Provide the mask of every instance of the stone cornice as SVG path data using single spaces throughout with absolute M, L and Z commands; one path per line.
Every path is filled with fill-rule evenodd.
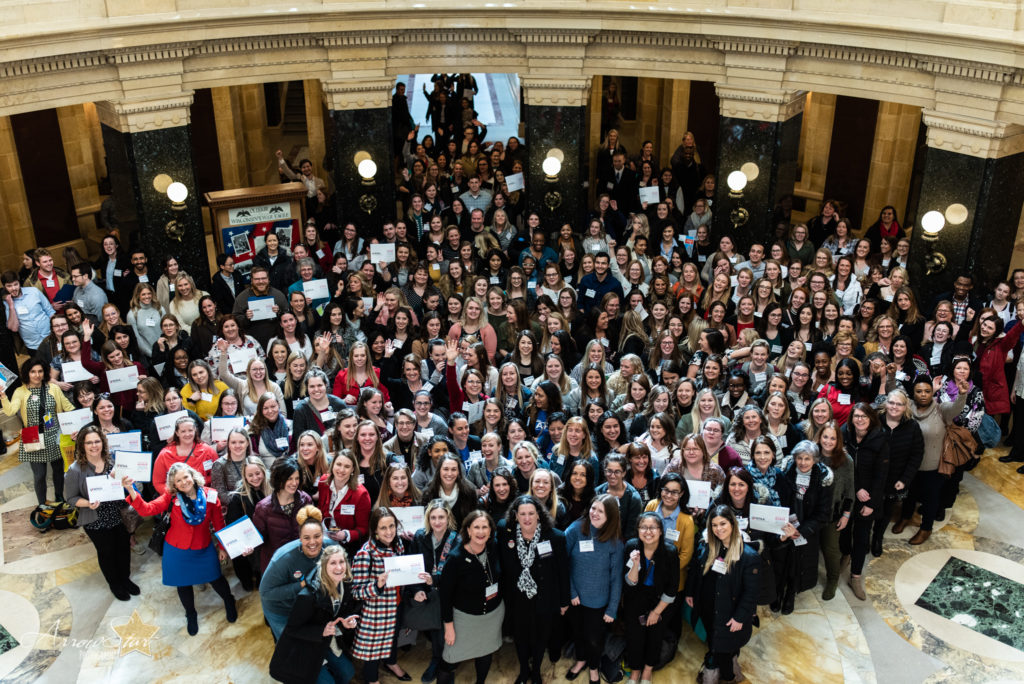
M 193 101 L 193 94 L 190 92 L 159 99 L 131 100 L 97 103 L 97 112 L 101 123 L 125 133 L 135 133 L 187 125 L 190 120 L 190 107 Z
M 716 93 L 719 99 L 721 115 L 726 117 L 778 122 L 785 121 L 802 112 L 806 93 L 802 91 L 769 91 L 731 86 L 727 84 L 716 84 Z
M 591 83 L 591 78 L 573 79 L 548 79 L 532 77 L 524 77 L 522 81 L 525 103 L 529 105 L 554 106 L 584 106 L 588 103 Z
M 394 86 L 394 80 L 390 79 L 370 79 L 346 81 L 322 81 L 322 89 L 328 109 L 335 110 L 345 110 L 389 107 L 391 103 L 391 91 Z
M 939 149 L 976 157 L 995 159 L 1024 152 L 1024 127 L 993 121 L 989 121 L 932 110 L 923 110 L 922 121 L 927 126 L 927 145 L 932 148 Z

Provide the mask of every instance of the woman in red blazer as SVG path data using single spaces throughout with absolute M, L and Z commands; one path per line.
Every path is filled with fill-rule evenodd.
M 360 481 L 359 467 L 351 451 L 343 450 L 335 455 L 329 469 L 318 481 L 318 506 L 323 514 L 323 521 L 328 530 L 328 536 L 343 545 L 350 557 L 354 557 L 355 553 L 368 538 L 369 520 L 372 505 L 369 493 Z
M 380 380 L 380 369 L 372 365 L 369 347 L 363 342 L 357 342 L 350 348 L 347 367 L 338 373 L 333 384 L 333 394 L 343 400 L 350 406 L 356 406 L 362 388 L 371 386 L 381 391 L 386 405 L 390 403 L 390 396 L 388 390 Z
M 165 492 L 151 502 L 144 501 L 133 486 L 133 479 L 124 477 L 121 484 L 129 491 L 128 501 L 141 516 L 159 515 L 170 509 L 170 525 L 164 541 L 162 560 L 163 585 L 176 587 L 180 601 L 185 609 L 188 634 L 195 635 L 198 631 L 198 619 L 194 601 L 193 585 L 209 583 L 224 601 L 227 621 L 233 623 L 237 618 L 236 602 L 220 569 L 220 561 L 227 559 L 227 552 L 214 546 L 213 532 L 224 528 L 222 505 L 215 489 L 204 487 L 205 481 L 202 474 L 185 463 L 174 463 L 167 472 Z

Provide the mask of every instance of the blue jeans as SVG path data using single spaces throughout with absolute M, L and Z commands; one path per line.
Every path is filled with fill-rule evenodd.
M 279 639 L 288 621 L 288 616 L 284 614 L 284 616 L 265 611 L 264 616 L 271 629 L 275 642 Z
M 329 648 L 325 654 L 326 662 L 321 669 L 315 684 L 348 684 L 354 674 L 354 667 L 347 657 L 344 655 L 337 656 Z

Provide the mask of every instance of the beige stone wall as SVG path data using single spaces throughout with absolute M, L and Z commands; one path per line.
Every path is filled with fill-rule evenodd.
M 83 235 L 90 235 L 96 231 L 95 213 L 99 211 L 100 201 L 94 156 L 93 135 L 93 127 L 83 105 L 73 105 L 59 108 L 57 112 L 68 173 L 78 221 L 79 232 Z
M 794 195 L 806 199 L 805 212 L 793 211 L 793 220 L 797 222 L 806 222 L 819 213 L 823 195 L 828 164 L 836 101 L 836 96 L 828 93 L 811 92 L 807 94 L 802 118 L 799 157 L 801 176 L 794 189 Z
M 248 160 L 248 152 L 242 119 L 242 109 L 240 88 L 236 85 L 211 89 L 222 177 L 225 190 L 249 187 Z

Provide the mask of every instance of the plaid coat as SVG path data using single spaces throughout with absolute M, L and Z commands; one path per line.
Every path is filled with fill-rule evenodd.
M 373 540 L 367 541 L 357 553 L 352 566 L 353 575 L 352 592 L 354 597 L 363 603 L 352 653 L 353 657 L 366 661 L 381 660 L 389 657 L 397 625 L 399 602 L 399 587 L 379 589 L 376 584 L 377 577 L 384 572 L 384 558 L 403 555 L 404 551 L 402 540 L 397 538 L 392 549 L 383 548 Z

